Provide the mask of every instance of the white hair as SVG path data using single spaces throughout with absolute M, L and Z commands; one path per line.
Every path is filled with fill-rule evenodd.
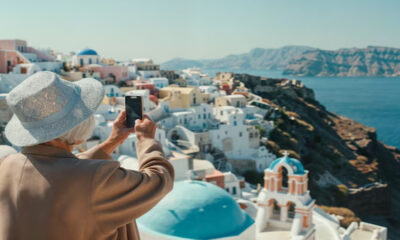
M 95 120 L 93 115 L 92 115 L 71 130 L 66 133 L 60 137 L 58 139 L 70 145 L 73 145 L 81 141 L 85 141 L 92 136 L 93 131 L 95 127 Z

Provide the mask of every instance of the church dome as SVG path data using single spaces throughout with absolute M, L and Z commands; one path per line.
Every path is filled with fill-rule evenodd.
M 92 49 L 87 48 L 85 49 L 80 50 L 75 54 L 79 56 L 86 55 L 98 55 L 96 51 Z
M 269 167 L 270 170 L 274 170 L 274 169 L 277 165 L 286 164 L 290 166 L 293 171 L 294 174 L 302 175 L 305 174 L 305 170 L 304 167 L 300 161 L 296 159 L 285 156 L 277 159 L 273 162 L 271 164 Z
M 213 239 L 239 235 L 255 222 L 243 211 L 232 197 L 227 192 L 215 185 L 206 182 L 198 181 L 180 181 L 175 183 L 172 191 L 150 211 L 137 220 L 140 230 L 158 235 L 166 235 L 170 237 L 194 239 Z

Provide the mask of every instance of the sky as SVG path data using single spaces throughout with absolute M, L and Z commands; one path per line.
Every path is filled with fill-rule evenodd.
M 57 0 L 0 0 L 0 39 L 23 39 L 28 41 L 28 45 L 39 48 L 49 48 L 66 53 L 88 47 L 94 49 L 104 57 L 112 57 L 118 60 L 127 60 L 131 58 L 152 58 L 158 63 L 177 57 L 194 59 L 217 58 L 232 54 L 244 53 L 254 48 L 276 48 L 288 45 L 303 45 L 327 49 L 362 47 L 373 45 L 396 47 L 400 48 L 400 13 L 400 0 L 223 0 L 99 0 L 94 1 L 80 0 L 61 1 Z

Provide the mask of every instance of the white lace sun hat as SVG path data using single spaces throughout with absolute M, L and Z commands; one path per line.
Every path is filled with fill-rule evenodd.
M 52 72 L 39 72 L 29 77 L 10 92 L 7 97 L 7 102 L 14 115 L 5 128 L 5 134 L 8 140 L 17 147 L 31 146 L 49 141 L 61 136 L 76 126 L 94 113 L 102 101 L 104 96 L 104 90 L 102 84 L 97 80 L 90 78 L 86 78 L 75 82 L 71 82 L 60 79 L 58 75 Z

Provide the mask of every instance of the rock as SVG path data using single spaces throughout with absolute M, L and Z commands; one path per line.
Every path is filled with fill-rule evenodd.
M 383 76 L 392 77 L 400 75 L 400 49 L 385 47 L 376 47 L 370 46 L 366 48 L 361 48 L 341 49 L 332 51 L 317 49 L 307 51 L 292 59 L 282 73 L 286 75 L 303 76 Z

